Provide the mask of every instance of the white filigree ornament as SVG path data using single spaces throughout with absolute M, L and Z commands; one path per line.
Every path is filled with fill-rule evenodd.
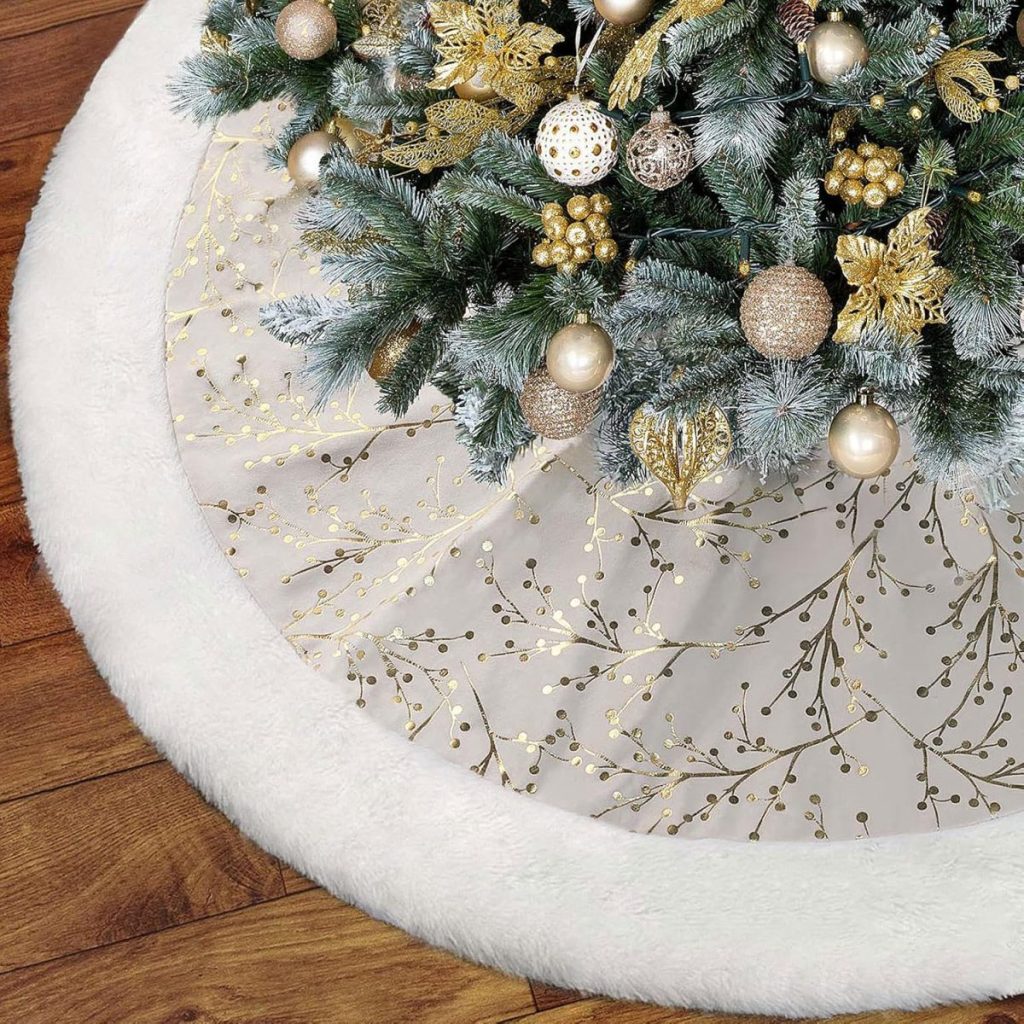
M 569 98 L 551 109 L 541 121 L 536 138 L 535 150 L 547 173 L 557 181 L 578 186 L 585 186 L 601 180 L 616 166 L 619 154 L 618 136 L 613 120 L 592 101 L 585 101 L 577 94 L 572 94 Z

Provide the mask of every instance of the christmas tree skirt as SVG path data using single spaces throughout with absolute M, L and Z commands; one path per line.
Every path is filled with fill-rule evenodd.
M 39 546 L 96 662 L 140 726 L 194 784 L 257 841 L 344 899 L 425 939 L 491 965 L 589 992 L 723 1010 L 808 1015 L 986 997 L 1024 990 L 1019 921 L 1024 905 L 1024 747 L 1016 682 L 1023 589 L 1017 516 L 924 484 L 905 451 L 886 479 L 858 484 L 817 462 L 790 482 L 723 470 L 675 510 L 659 483 L 624 488 L 600 478 L 585 441 L 536 444 L 501 489 L 472 481 L 443 396 L 427 395 L 398 423 L 378 412 L 372 379 L 316 407 L 302 357 L 258 328 L 258 307 L 273 298 L 328 289 L 293 224 L 299 197 L 263 154 L 283 111 L 261 107 L 198 133 L 169 112 L 164 83 L 192 42 L 202 3 L 152 0 L 101 74 L 60 146 L 19 267 L 12 318 L 12 399 L 28 507 Z

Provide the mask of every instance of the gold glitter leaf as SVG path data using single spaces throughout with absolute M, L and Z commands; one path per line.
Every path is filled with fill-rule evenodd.
M 857 288 L 839 315 L 834 340 L 840 344 L 856 343 L 865 331 L 881 320 L 896 337 L 913 342 L 919 341 L 924 325 L 931 323 L 946 323 L 942 299 L 952 281 L 952 273 L 934 264 L 935 252 L 929 248 L 931 230 L 927 222 L 930 207 L 922 207 L 903 218 L 889 233 L 887 244 L 859 235 L 841 236 L 837 242 L 836 257 L 848 282 Z
M 382 59 L 391 55 L 396 51 L 403 37 L 401 18 L 401 11 L 403 0 L 368 0 L 360 6 L 363 20 L 361 37 L 351 44 L 351 48 L 363 59 Z
M 845 140 L 849 132 L 860 120 L 860 110 L 855 107 L 845 107 L 838 110 L 831 120 L 828 139 L 830 145 L 834 145 Z
M 650 71 L 662 36 L 675 24 L 711 13 L 723 6 L 724 0 L 677 0 L 637 42 L 618 70 L 611 85 L 608 105 L 609 109 L 622 108 L 641 94 L 644 79 Z
M 728 419 L 722 409 L 715 405 L 704 405 L 694 416 L 685 418 L 678 424 L 672 418 L 662 419 L 639 408 L 630 422 L 629 436 L 632 449 L 648 469 L 668 490 L 676 507 L 682 507 L 697 484 L 723 465 L 732 448 L 732 437 Z
M 955 117 L 967 123 L 973 123 L 981 120 L 982 114 L 976 96 L 991 97 L 996 95 L 995 81 L 984 64 L 1003 59 L 998 54 L 987 50 L 971 50 L 964 47 L 958 47 L 947 51 L 941 56 L 933 68 L 931 73 L 937 92 L 944 103 Z M 971 86 L 973 93 L 965 86 Z

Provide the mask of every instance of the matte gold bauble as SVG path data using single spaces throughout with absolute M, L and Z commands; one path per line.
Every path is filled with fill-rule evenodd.
M 806 40 L 806 51 L 812 76 L 822 84 L 831 85 L 844 75 L 858 67 L 863 67 L 868 61 L 869 51 L 863 35 L 858 28 L 842 20 L 831 20 L 818 24 Z
M 761 354 L 770 358 L 801 359 L 811 355 L 826 338 L 831 326 L 833 307 L 825 286 L 812 272 L 798 266 L 780 265 L 761 271 L 749 284 L 742 298 L 740 309 L 741 326 L 750 345 Z
M 332 134 L 338 137 L 353 156 L 357 156 L 364 147 L 363 141 L 360 137 L 358 131 L 352 121 L 337 113 L 327 124 L 326 129 Z
M 325 131 L 314 131 L 299 137 L 289 151 L 287 163 L 288 172 L 293 181 L 301 187 L 308 187 L 316 184 L 319 180 L 321 162 L 327 156 L 338 141 L 337 137 Z
M 860 479 L 875 477 L 889 468 L 897 457 L 900 446 L 900 433 L 897 423 L 888 410 L 872 401 L 867 391 L 861 393 L 858 400 L 842 409 L 834 418 L 828 436 L 829 451 L 836 466 L 846 475 Z
M 613 369 L 615 354 L 611 337 L 604 329 L 586 319 L 585 314 L 581 314 L 574 323 L 568 325 L 557 332 L 548 343 L 546 358 L 547 371 L 554 382 L 563 389 L 575 393 L 590 392 L 604 384 Z
M 325 55 L 336 44 L 338 27 L 333 13 L 320 0 L 293 0 L 281 10 L 275 25 L 275 35 L 282 50 L 292 58 L 305 61 L 317 59 Z
M 473 77 L 464 82 L 459 83 L 454 86 L 455 93 L 462 99 L 483 103 L 492 100 L 499 94 L 483 80 L 481 73 L 477 72 Z
M 405 353 L 409 345 L 420 329 L 421 323 L 415 319 L 409 326 L 386 339 L 377 346 L 368 368 L 368 374 L 374 381 L 380 381 L 390 376 Z
M 584 431 L 593 419 L 599 405 L 602 392 L 598 390 L 585 393 L 573 393 L 560 388 L 543 367 L 531 373 L 527 379 L 520 397 L 520 406 L 527 424 L 536 434 L 549 439 L 566 439 L 576 436 Z
M 643 20 L 650 14 L 653 6 L 653 0 L 594 0 L 594 7 L 598 14 L 611 24 L 622 26 L 634 25 Z
M 1018 41 L 1024 47 L 1024 9 L 1018 15 L 1016 22 L 1016 33 Z

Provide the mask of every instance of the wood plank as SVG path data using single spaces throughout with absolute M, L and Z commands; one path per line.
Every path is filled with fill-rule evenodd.
M 314 1024 L 328 1020 L 333 1024 L 405 1024 L 488 1024 L 530 1011 L 533 1006 L 527 982 L 489 971 L 427 947 L 319 891 L 289 897 L 255 908 L 1 976 L 0 1002 L 8 1019 L 24 1024 L 82 1024 L 99 1021 L 163 1024 L 184 1020 L 223 1024 Z
M 685 1010 L 675 1010 L 638 1004 L 616 1002 L 600 999 L 586 1000 L 532 1015 L 506 1020 L 503 1024 L 622 1024 L 794 1024 L 781 1017 L 714 1014 Z M 982 1004 L 939 1007 L 915 1012 L 891 1011 L 829 1017 L 828 1024 L 1016 1024 L 1024 1020 L 1024 996 Z
M 317 884 L 302 875 L 289 865 L 281 863 L 281 868 L 283 884 L 287 893 L 292 894 L 303 892 L 317 888 Z
M 4 96 L 5 112 L 0 124 L 0 143 L 63 128 L 74 112 L 98 69 L 135 16 L 137 9 L 127 9 L 51 29 L 44 34 L 26 35 L 0 41 L 0 96 Z M 112 179 L 111 188 L 118 184 Z
M 80 639 L 71 631 L 22 644 L 6 649 L 0 662 L 0 698 L 4 724 L 0 732 L 0 802 L 153 762 L 160 757 L 144 738 L 98 674 Z
M 221 814 L 205 803 L 169 765 L 161 763 L 0 805 L 0 836 L 4 837 L 4 856 L 0 860 L 0 914 L 5 939 L 0 947 L 0 970 L 8 970 L 141 935 L 285 895 L 276 862 L 244 838 Z M 103 1019 L 131 1020 L 116 1014 Z
M 30 529 L 23 504 L 0 506 L 0 615 L 0 647 L 66 631 L 71 628 L 71 619 L 61 603 L 31 537 Z
M 75 21 L 129 8 L 141 7 L 139 0 L 64 0 L 59 4 L 46 4 L 36 0 L 4 0 L 0 13 L 0 39 L 10 38 L 40 31 Z
M 584 998 L 579 992 L 558 988 L 541 982 L 531 981 L 530 983 L 537 1011 L 544 1011 L 577 1002 Z

